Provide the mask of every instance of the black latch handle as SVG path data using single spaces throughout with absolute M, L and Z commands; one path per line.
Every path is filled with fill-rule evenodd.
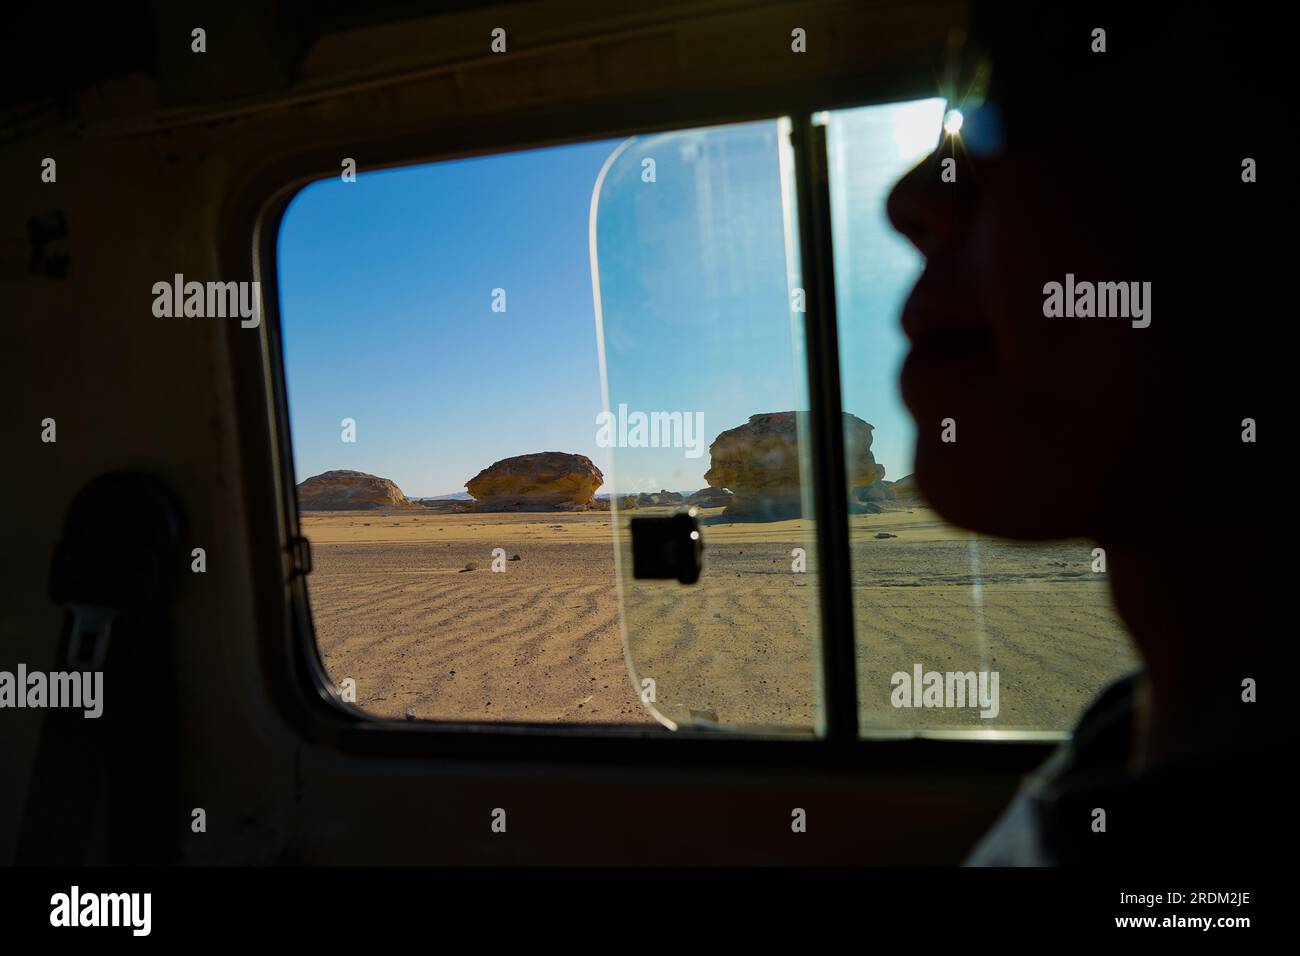
M 692 508 L 691 512 L 680 512 L 666 517 L 634 517 L 630 523 L 633 558 L 633 574 L 636 579 L 675 579 L 684 585 L 698 582 L 702 569 L 703 539 Z

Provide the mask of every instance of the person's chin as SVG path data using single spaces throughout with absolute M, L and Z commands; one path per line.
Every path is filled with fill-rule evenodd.
M 918 428 L 914 459 L 914 479 L 921 497 L 947 523 L 981 534 L 1024 539 L 1041 535 L 1044 503 L 1032 501 L 1034 491 L 1023 487 L 1020 479 L 1028 462 L 1008 460 L 1007 449 L 998 445 L 997 436 L 977 433 L 974 423 L 988 418 L 982 402 L 947 384 L 945 390 L 926 389 L 919 393 L 924 400 L 907 402 Z M 956 441 L 943 441 L 945 418 L 952 418 Z
M 998 489 L 992 487 L 985 477 L 971 472 L 970 463 L 963 460 L 965 456 L 954 452 L 952 446 L 941 443 L 937 438 L 919 438 L 915 455 L 914 480 L 922 498 L 944 521 L 959 527 L 985 534 L 999 534 L 996 523 Z
M 938 437 L 918 436 L 913 476 L 922 498 L 945 522 L 978 534 L 1022 541 L 1055 540 L 1085 535 L 1069 495 L 1061 496 L 1058 485 L 1043 475 L 1035 475 L 1032 461 L 999 460 L 999 452 L 982 444 L 965 446 L 943 443 Z

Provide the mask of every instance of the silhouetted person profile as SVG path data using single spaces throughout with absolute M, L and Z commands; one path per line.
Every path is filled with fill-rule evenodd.
M 988 4 L 974 12 L 952 105 L 963 111 L 963 126 L 895 187 L 887 207 L 892 222 L 924 255 L 925 268 L 901 315 L 911 349 L 902 371 L 902 395 L 918 426 L 915 473 L 921 491 L 943 518 L 977 532 L 1024 540 L 1091 538 L 1103 549 L 1113 600 L 1143 660 L 1139 672 L 1105 689 L 1081 718 L 1071 741 L 1025 783 L 1007 812 L 972 853 L 974 864 L 1213 861 L 1248 862 L 1278 852 L 1293 828 L 1281 806 L 1281 772 L 1290 762 L 1295 625 L 1267 612 L 1278 601 L 1276 540 L 1289 496 L 1275 492 L 1260 449 L 1289 440 L 1295 428 L 1280 419 L 1272 362 L 1281 357 L 1280 329 L 1295 313 L 1283 291 L 1292 282 L 1272 220 L 1294 214 L 1279 194 L 1291 172 L 1275 132 L 1284 120 L 1269 27 L 1253 15 L 1197 6 L 1135 11 L 1095 4 L 1035 7 Z M 956 442 L 941 441 L 941 421 L 956 420 Z M 955 159 L 956 182 L 944 180 L 943 159 Z

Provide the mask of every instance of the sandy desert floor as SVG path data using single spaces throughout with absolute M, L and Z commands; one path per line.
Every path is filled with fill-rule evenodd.
M 318 644 L 331 679 L 354 678 L 358 705 L 380 716 L 401 718 L 409 707 L 422 720 L 655 723 L 632 683 L 652 678 L 658 712 L 675 723 L 791 729 L 810 728 L 815 718 L 816 562 L 810 522 L 733 523 L 716 512 L 703 512 L 706 569 L 698 585 L 630 579 L 630 558 L 624 562 L 623 615 L 629 653 L 625 653 L 610 513 L 451 514 L 404 510 L 305 513 L 302 525 L 313 546 L 314 569 L 308 583 Z M 1084 704 L 1108 681 L 1132 668 L 1136 658 L 1111 606 L 1104 575 L 1091 573 L 1090 542 L 1025 545 L 973 536 L 943 524 L 928 508 L 851 517 L 855 618 L 857 623 L 860 708 L 863 726 L 889 731 L 938 728 L 1068 729 Z M 926 671 L 995 670 L 999 675 L 1000 714 L 983 720 L 975 710 L 893 708 L 891 675 L 920 663 Z M 520 557 L 493 573 L 493 548 Z M 793 548 L 806 549 L 807 573 L 792 572 Z

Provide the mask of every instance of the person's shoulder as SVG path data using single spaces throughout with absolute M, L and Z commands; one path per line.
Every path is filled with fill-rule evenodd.
M 1050 866 L 1062 862 L 1052 823 L 1054 805 L 1069 779 L 1082 773 L 1094 774 L 1106 768 L 1121 768 L 1127 759 L 1139 673 L 1135 672 L 1120 678 L 1105 687 L 1080 716 L 1069 740 L 1064 742 L 1041 767 L 1026 777 L 1012 802 L 971 852 L 964 866 Z

